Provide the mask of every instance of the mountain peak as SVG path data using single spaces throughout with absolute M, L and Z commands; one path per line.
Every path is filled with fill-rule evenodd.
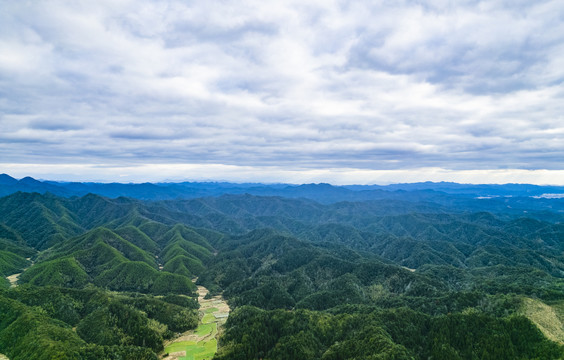
M 0 185 L 13 185 L 18 183 L 18 180 L 8 175 L 3 173 L 4 174 L 0 174 Z
M 41 182 L 31 177 L 27 176 L 28 177 L 25 177 L 20 180 L 19 181 L 20 184 L 31 185 L 36 185 L 41 184 Z

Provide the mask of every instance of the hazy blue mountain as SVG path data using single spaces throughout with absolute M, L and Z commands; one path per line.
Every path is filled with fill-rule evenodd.
M 406 183 L 392 184 L 384 186 L 376 185 L 348 185 L 344 187 L 355 191 L 366 190 L 385 190 L 389 191 L 400 190 L 410 191 L 425 190 L 432 190 L 452 194 L 486 197 L 489 196 L 497 196 L 501 197 L 506 196 L 540 196 L 544 194 L 549 194 L 553 193 L 564 194 L 564 186 L 542 186 L 527 184 L 517 184 L 513 183 L 505 184 L 462 184 L 450 182 L 419 182 L 417 183 Z
M 414 202 L 430 202 L 454 208 L 470 208 L 476 211 L 481 209 L 515 213 L 525 210 L 540 211 L 546 210 L 553 211 L 564 210 L 563 202 L 558 196 L 564 196 L 564 187 L 520 184 L 486 185 L 461 184 L 444 182 L 436 183 L 430 182 L 407 184 L 394 184 L 385 186 L 373 185 L 358 185 L 336 186 L 322 183 L 297 185 L 283 184 L 238 183 L 218 182 L 146 183 L 141 184 L 39 181 L 29 177 L 24 178 L 19 181 L 3 173 L 0 177 L 0 197 L 20 191 L 25 192 L 51 193 L 62 197 L 81 196 L 91 193 L 111 198 L 126 197 L 147 200 L 189 199 L 220 196 L 226 194 L 247 194 L 263 196 L 276 196 L 288 198 L 304 198 L 327 204 L 345 201 L 355 202 L 385 199 Z
M 14 185 L 18 183 L 18 180 L 6 174 L 0 174 L 0 185 L 4 186 L 9 185 Z

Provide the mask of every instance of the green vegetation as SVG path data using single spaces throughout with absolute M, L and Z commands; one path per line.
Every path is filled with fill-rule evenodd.
M 202 323 L 207 324 L 213 322 L 213 321 L 215 318 L 214 314 L 208 313 L 204 315 L 202 319 Z
M 528 298 L 523 299 L 523 310 L 522 308 L 523 315 L 536 325 L 547 338 L 560 344 L 564 345 L 564 314 L 562 310 L 564 307 L 564 302 L 560 302 L 550 306 L 539 300 Z
M 225 319 L 217 319 L 214 315 L 219 313 L 220 309 L 228 312 L 228 305 L 223 301 L 216 298 L 211 300 L 205 299 L 201 300 L 201 304 L 200 314 L 203 316 L 198 327 L 194 330 L 183 334 L 179 340 L 174 340 L 166 346 L 164 352 L 179 359 L 212 359 L 217 350 L 217 344 L 218 326 L 224 323 Z M 205 288 L 200 287 L 199 291 L 207 292 Z M 214 304 L 219 307 L 213 307 Z
M 544 205 L 527 213 L 505 210 L 506 204 L 491 203 L 496 213 L 485 212 L 469 198 L 428 194 L 413 201 L 373 201 L 320 204 L 313 201 L 231 194 L 217 198 L 148 202 L 127 198 L 108 199 L 93 194 L 68 199 L 51 195 L 16 193 L 0 199 L 0 352 L 13 359 L 156 359 L 159 352 L 187 351 L 185 359 L 213 358 L 216 348 L 215 335 L 222 334 L 215 359 L 564 359 L 562 324 L 564 320 L 564 230 L 559 215 Z M 193 278 L 211 291 L 204 299 L 221 292 L 234 310 L 223 330 L 217 326 L 218 305 L 203 309 L 200 322 Z M 199 342 L 181 342 L 162 348 L 165 341 L 194 328 Z M 11 289 L 5 277 L 22 272 L 17 287 Z M 560 210 L 562 199 L 554 199 L 551 206 Z M 530 200 L 511 203 L 530 206 Z
M 195 333 L 200 336 L 208 336 L 208 335 L 212 336 L 216 333 L 217 329 L 217 325 L 214 323 L 207 323 L 202 320 L 202 324 L 196 329 Z
M 563 353 L 561 347 L 545 339 L 534 325 L 524 317 L 516 316 L 499 319 L 475 310 L 468 310 L 461 313 L 434 317 L 403 308 L 356 313 L 344 313 L 333 315 L 307 310 L 286 311 L 282 310 L 265 311 L 246 306 L 237 309 L 228 319 L 226 332 L 222 338 L 223 346 L 218 353 L 217 359 L 242 359 L 255 356 L 276 359 L 350 359 L 354 358 L 427 359 L 471 359 L 477 356 L 482 359 L 502 359 L 529 358 L 558 359 Z
M 8 251 L 0 250 L 0 275 L 7 276 L 19 272 L 24 268 L 29 265 L 29 261 L 28 261 L 23 257 L 12 252 Z
M 163 272 L 159 272 L 145 263 L 129 261 L 131 262 L 124 262 L 114 267 L 103 272 L 95 278 L 95 283 L 99 285 L 113 290 L 132 291 L 147 293 L 160 294 L 176 293 L 177 294 L 190 294 L 195 290 L 195 286 L 189 279 L 184 276 Z
M 20 279 L 21 283 L 28 283 L 40 286 L 51 285 L 81 288 L 90 282 L 113 291 L 132 291 L 156 294 L 190 294 L 196 289 L 190 278 L 192 273 L 185 268 L 173 267 L 176 260 L 174 258 L 171 266 L 166 262 L 164 271 L 159 271 L 157 264 L 159 256 L 149 251 L 160 252 L 155 242 L 136 228 L 130 226 L 116 230 L 149 250 L 144 250 L 111 230 L 103 227 L 97 227 L 80 236 L 65 240 L 41 254 L 36 265 L 24 273 Z M 187 255 L 183 257 L 199 265 L 189 267 L 194 271 L 199 272 L 203 269 L 202 261 L 197 256 L 209 257 L 209 251 L 198 244 L 175 237 L 174 243 L 168 246 L 179 246 Z M 194 248 L 196 256 L 182 249 L 178 243 L 189 249 Z M 200 244 L 205 240 L 198 238 Z M 171 228 L 179 230 L 178 226 Z
M 95 353 L 99 356 L 113 356 L 118 353 L 129 359 L 156 359 L 156 353 L 163 349 L 163 340 L 172 337 L 176 331 L 185 331 L 194 327 L 198 322 L 198 315 L 196 310 L 169 303 L 151 296 L 136 294 L 111 294 L 103 290 L 94 288 L 80 289 L 72 289 L 57 287 L 38 287 L 22 286 L 0 294 L 0 311 L 3 315 L 0 325 L 0 349 L 13 360 L 34 358 L 49 359 L 59 358 L 64 359 L 95 358 Z M 71 327 L 76 327 L 76 332 L 72 331 Z M 37 345 L 29 346 L 30 342 Z
M 180 357 L 181 360 L 211 360 L 216 352 L 217 346 L 217 341 L 214 339 L 207 341 L 201 341 L 197 343 L 193 341 L 188 341 L 175 343 L 167 347 L 165 350 L 166 353 L 185 352 L 185 356 Z
M 23 283 L 27 283 L 39 286 L 52 286 L 75 287 L 82 287 L 88 284 L 88 275 L 74 257 L 66 257 L 50 261 L 39 263 L 23 273 L 20 277 L 19 281 Z

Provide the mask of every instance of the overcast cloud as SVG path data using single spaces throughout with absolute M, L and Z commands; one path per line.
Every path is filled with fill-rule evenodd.
M 121 0 L 74 1 L 0 0 L 0 172 L 30 171 L 29 175 L 74 179 L 80 174 L 102 180 L 119 180 L 119 172 L 153 180 L 158 168 L 163 178 L 248 180 L 300 182 L 304 180 L 358 183 L 433 180 L 484 182 L 508 181 L 564 184 L 564 132 L 564 3 L 560 1 L 306 1 L 179 1 Z M 89 169 L 122 169 L 97 176 Z

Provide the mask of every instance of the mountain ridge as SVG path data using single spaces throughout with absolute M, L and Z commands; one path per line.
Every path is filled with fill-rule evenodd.
M 290 197 L 294 198 L 301 197 L 313 199 L 323 202 L 332 202 L 348 200 L 366 200 L 390 197 L 393 193 L 403 191 L 413 193 L 431 191 L 449 194 L 466 195 L 478 197 L 539 196 L 546 194 L 564 194 L 564 186 L 555 186 L 507 183 L 509 184 L 463 184 L 451 182 L 431 182 L 401 183 L 386 185 L 332 185 L 327 183 L 283 184 L 211 182 L 193 182 L 121 183 L 66 182 L 48 181 L 39 181 L 28 176 L 18 180 L 6 174 L 0 174 L 0 195 L 8 195 L 17 191 L 46 193 L 50 192 L 56 195 L 65 197 L 78 196 L 83 196 L 89 193 L 93 193 L 113 198 L 121 196 L 136 198 L 146 200 L 158 200 L 184 198 L 194 198 L 227 194 L 241 194 L 248 193 L 254 195 Z
M 351 194 L 365 194 L 365 190 L 355 191 L 325 184 L 270 188 L 277 196 L 223 192 L 230 188 L 223 184 L 219 195 L 184 199 L 144 199 L 120 196 L 112 198 L 93 193 L 66 197 L 51 193 L 17 192 L 0 198 L 0 311 L 9 315 L 0 322 L 0 351 L 15 360 L 31 358 L 110 359 L 117 353 L 123 358 L 156 360 L 164 340 L 174 337 L 175 331 L 195 326 L 199 314 L 193 311 L 195 282 L 210 290 L 211 295 L 222 294 L 233 310 L 222 334 L 217 359 L 252 358 L 285 359 L 289 353 L 295 359 L 346 359 L 380 357 L 402 360 L 445 359 L 562 358 L 564 348 L 540 333 L 564 305 L 564 225 L 560 211 L 564 200 L 523 197 L 482 199 L 430 190 L 376 190 L 380 199 L 356 200 Z M 522 313 L 528 299 L 536 299 L 539 308 L 556 310 L 536 314 Z M 21 273 L 16 287 L 12 287 L 5 277 Z M 49 345 L 26 348 L 26 342 Z M 300 196 L 306 191 L 318 200 Z M 348 199 L 336 201 L 338 193 Z

